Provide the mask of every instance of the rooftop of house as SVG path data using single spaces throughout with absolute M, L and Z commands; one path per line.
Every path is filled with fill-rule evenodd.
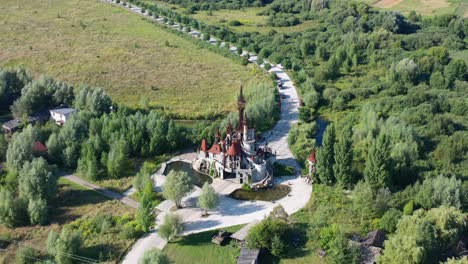
M 50 112 L 59 114 L 63 115 L 67 115 L 67 114 L 75 112 L 75 109 L 67 107 L 63 107 L 65 108 L 59 108 L 51 109 Z
M 33 151 L 42 153 L 43 152 L 47 152 L 48 150 L 46 146 L 41 142 L 39 141 L 35 141 L 33 144 Z
M 4 123 L 3 122 L 3 127 L 11 130 L 20 127 L 24 123 L 22 118 L 15 118 L 13 119 L 8 121 Z M 28 116 L 26 122 L 27 120 L 27 123 L 33 122 L 37 120 L 37 118 L 30 116 Z
M 256 249 L 250 249 L 243 247 L 242 246 L 240 253 L 239 258 L 238 256 L 237 264 L 249 264 L 256 263 L 256 259 L 257 260 L 260 253 L 260 250 Z
M 383 248 L 383 244 L 386 238 L 386 234 L 384 231 L 380 230 L 375 230 L 367 234 L 367 236 L 361 240 L 362 244 L 365 246 L 372 246 L 376 247 Z

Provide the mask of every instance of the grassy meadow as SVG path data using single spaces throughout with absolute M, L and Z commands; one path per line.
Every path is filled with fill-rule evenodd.
M 211 264 L 228 263 L 235 263 L 240 251 L 239 247 L 233 243 L 228 245 L 220 246 L 211 242 L 211 237 L 219 231 L 216 230 L 209 231 L 190 235 L 181 238 L 175 242 L 169 243 L 167 245 L 164 249 L 164 251 L 173 263 Z M 235 226 L 221 229 L 233 233 L 239 230 L 242 226 Z
M 0 238 L 5 238 L 9 240 L 15 240 L 32 245 L 39 249 L 42 256 L 41 259 L 45 259 L 46 252 L 45 252 L 47 236 L 50 230 L 59 231 L 63 226 L 76 220 L 94 216 L 100 213 L 109 213 L 114 216 L 133 215 L 134 209 L 129 208 L 119 202 L 114 200 L 110 200 L 94 191 L 85 188 L 64 179 L 60 179 L 58 186 L 58 194 L 52 207 L 50 224 L 45 226 L 31 226 L 19 227 L 11 229 L 0 225 Z M 80 255 L 95 259 L 99 257 L 94 254 L 96 249 L 103 248 L 112 249 L 113 261 L 103 263 L 112 263 L 134 243 L 135 239 L 127 239 L 111 234 L 107 234 L 97 236 L 87 237 L 84 244 L 84 250 Z M 10 244 L 5 251 L 0 251 L 0 263 L 13 263 L 18 246 L 14 244 Z
M 122 8 L 94 0 L 39 0 L 4 0 L 0 13 L 0 48 L 0 67 L 10 67 L 23 66 L 38 74 L 46 74 L 78 86 L 83 83 L 104 88 L 111 96 L 114 101 L 130 106 L 138 106 L 143 97 L 148 100 L 151 107 L 164 109 L 171 113 L 189 117 L 193 117 L 233 110 L 235 106 L 234 98 L 241 83 L 257 82 L 264 79 L 253 66 L 245 67 L 217 54 L 202 48 L 190 41 L 165 30 L 145 19 Z
M 372 0 L 370 1 L 366 1 L 372 3 L 376 7 L 400 12 L 406 14 L 413 10 L 420 14 L 425 15 L 434 15 L 451 14 L 455 13 L 467 17 L 468 15 L 468 1 L 464 0 L 379 0 Z

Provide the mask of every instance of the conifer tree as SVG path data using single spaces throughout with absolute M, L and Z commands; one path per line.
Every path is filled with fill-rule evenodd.
M 351 171 L 352 153 L 352 149 L 351 128 L 348 126 L 341 130 L 335 143 L 334 148 L 334 159 L 335 163 L 333 166 L 334 175 L 338 183 L 345 188 L 349 188 L 351 184 L 352 178 Z
M 332 183 L 335 179 L 333 173 L 333 165 L 334 161 L 333 154 L 334 156 L 335 133 L 335 129 L 333 124 L 330 124 L 327 128 L 324 134 L 323 138 L 322 147 L 317 150 L 317 173 L 321 182 L 328 184 Z
M 388 137 L 384 134 L 380 133 L 378 137 L 374 141 L 369 144 L 364 173 L 365 181 L 369 183 L 372 187 L 375 190 L 380 188 L 389 186 L 390 182 L 390 167 L 389 169 L 390 161 L 390 146 Z

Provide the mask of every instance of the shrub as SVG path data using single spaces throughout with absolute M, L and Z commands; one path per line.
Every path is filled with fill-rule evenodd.
M 268 218 L 253 226 L 250 230 L 248 235 L 246 239 L 247 246 L 250 248 L 254 248 L 258 249 L 262 248 L 266 248 L 272 252 L 276 256 L 281 256 L 287 251 L 288 243 L 285 241 L 289 241 L 290 237 L 290 228 L 286 222 L 278 219 Z M 273 237 L 272 234 L 276 234 Z
M 32 263 L 32 260 L 37 259 L 38 259 L 39 255 L 39 252 L 31 248 L 27 247 L 20 247 L 18 251 L 17 249 L 15 260 L 15 264 L 27 264 Z
M 387 211 L 383 216 L 380 221 L 379 227 L 384 230 L 390 233 L 393 233 L 396 229 L 398 223 L 403 214 L 401 211 L 393 208 Z
M 413 213 L 414 209 L 414 203 L 412 200 L 410 201 L 404 206 L 403 210 L 403 214 L 406 215 L 411 215 Z
M 228 22 L 228 25 L 231 26 L 241 26 L 242 24 L 240 21 L 236 20 L 232 20 Z

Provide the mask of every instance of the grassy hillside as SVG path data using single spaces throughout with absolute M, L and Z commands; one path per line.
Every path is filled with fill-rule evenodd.
M 22 65 L 40 74 L 47 74 L 76 85 L 83 83 L 102 86 L 117 102 L 132 106 L 138 105 L 142 97 L 148 98 L 151 106 L 158 107 L 190 117 L 234 109 L 234 97 L 241 82 L 250 82 L 258 79 L 254 70 L 234 63 L 225 57 L 203 49 L 191 42 L 150 23 L 139 16 L 123 9 L 93 0 L 43 0 L 39 1 L 27 0 L 3 0 L 0 12 L 0 48 L 0 66 L 11 67 Z

